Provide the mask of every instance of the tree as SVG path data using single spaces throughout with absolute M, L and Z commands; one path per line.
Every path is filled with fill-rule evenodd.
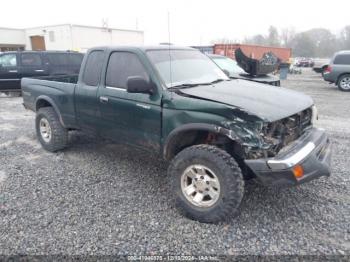
M 266 40 L 264 36 L 260 34 L 258 34 L 251 37 L 247 38 L 244 39 L 243 43 L 249 44 L 260 45 L 266 45 Z
M 335 35 L 331 33 L 328 29 L 320 28 L 314 28 L 316 29 L 312 29 L 305 32 L 308 36 L 308 37 L 314 41 L 315 45 L 314 55 L 317 57 L 328 57 L 330 56 L 339 48 L 337 44 L 336 37 Z
M 349 50 L 350 48 L 350 25 L 346 25 L 348 26 L 345 26 L 341 32 L 340 41 L 340 47 L 341 49 L 345 49 Z
M 280 43 L 278 31 L 276 27 L 272 26 L 270 26 L 268 30 L 268 35 L 266 41 L 268 45 L 273 46 L 280 46 Z
M 294 28 L 292 27 L 288 28 L 284 28 L 281 30 L 281 34 L 280 36 L 282 44 L 281 42 L 281 44 L 285 47 L 290 47 L 294 38 L 295 38 L 296 32 Z
M 315 53 L 316 46 L 315 42 L 311 39 L 307 33 L 303 32 L 304 33 L 298 33 L 293 40 L 291 46 L 293 50 L 293 52 L 295 56 L 309 57 L 314 57 Z

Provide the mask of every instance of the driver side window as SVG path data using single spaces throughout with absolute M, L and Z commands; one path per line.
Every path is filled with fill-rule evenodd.
M 149 76 L 139 59 L 135 54 L 127 52 L 115 52 L 111 54 L 108 64 L 106 76 L 106 86 L 119 88 L 123 89 L 127 89 L 127 81 L 128 77 L 132 77 L 137 76 L 143 77 L 147 81 L 149 81 Z
M 17 58 L 16 54 L 5 54 L 0 56 L 0 65 L 4 67 L 13 67 L 17 66 Z

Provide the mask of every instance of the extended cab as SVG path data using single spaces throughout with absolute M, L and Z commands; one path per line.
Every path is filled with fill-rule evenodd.
M 177 206 L 189 217 L 204 222 L 217 222 L 225 219 L 239 208 L 244 192 L 244 180 L 251 178 L 256 178 L 266 185 L 298 185 L 318 177 L 331 175 L 329 166 L 331 157 L 330 142 L 324 130 L 313 127 L 313 122 L 316 117 L 316 110 L 311 98 L 295 91 L 238 79 L 229 79 L 225 74 L 211 59 L 194 49 L 171 46 L 159 46 L 155 47 L 102 47 L 89 50 L 83 61 L 78 80 L 75 84 L 74 79 L 61 79 L 62 82 L 26 78 L 22 79 L 22 93 L 25 107 L 36 112 L 35 126 L 38 138 L 44 148 L 53 152 L 65 148 L 68 144 L 68 134 L 71 129 L 90 130 L 104 137 L 142 148 L 161 155 L 170 162 L 168 172 Z

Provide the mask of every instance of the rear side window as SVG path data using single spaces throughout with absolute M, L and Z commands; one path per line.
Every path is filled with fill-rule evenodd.
M 334 64 L 346 65 L 350 65 L 350 54 L 339 54 L 341 55 L 337 55 L 334 60 Z
M 48 60 L 51 65 L 67 65 L 68 63 L 68 56 L 67 54 L 55 53 L 50 53 L 52 54 L 47 54 L 47 56 Z
M 135 76 L 140 76 L 148 80 L 149 80 L 148 74 L 138 58 L 135 54 L 126 52 L 114 52 L 110 57 L 107 70 L 106 77 L 106 86 L 108 86 L 126 89 L 127 87 L 127 81 L 128 77 Z
M 83 82 L 87 85 L 93 86 L 97 86 L 98 85 L 102 67 L 103 63 L 103 51 L 92 51 L 88 56 L 83 77 Z
M 0 56 L 0 65 L 4 67 L 10 67 L 17 66 L 17 58 L 16 54 L 5 54 Z
M 83 59 L 83 55 L 81 54 L 70 54 L 69 56 L 69 60 L 70 64 L 74 65 L 78 65 L 79 67 L 81 64 Z
M 40 66 L 42 65 L 42 61 L 41 56 L 39 53 L 23 53 L 25 54 L 21 54 L 21 62 L 22 66 Z

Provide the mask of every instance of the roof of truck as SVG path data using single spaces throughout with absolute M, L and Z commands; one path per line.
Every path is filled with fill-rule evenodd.
M 335 53 L 337 54 L 350 54 L 350 50 L 342 50 L 337 52 Z
M 92 50 L 97 49 L 105 49 L 109 50 L 122 49 L 138 49 L 143 51 L 156 50 L 198 50 L 190 47 L 179 46 L 171 45 L 167 45 L 163 44 L 165 45 L 156 45 L 138 46 L 102 46 L 91 48 Z
M 22 51 L 6 51 L 2 53 L 6 54 L 4 53 L 8 54 L 15 53 L 62 53 L 67 54 L 65 53 L 79 54 L 83 54 L 81 53 L 76 51 L 66 50 L 68 51 L 48 50 L 44 51 L 28 50 L 24 50 Z

